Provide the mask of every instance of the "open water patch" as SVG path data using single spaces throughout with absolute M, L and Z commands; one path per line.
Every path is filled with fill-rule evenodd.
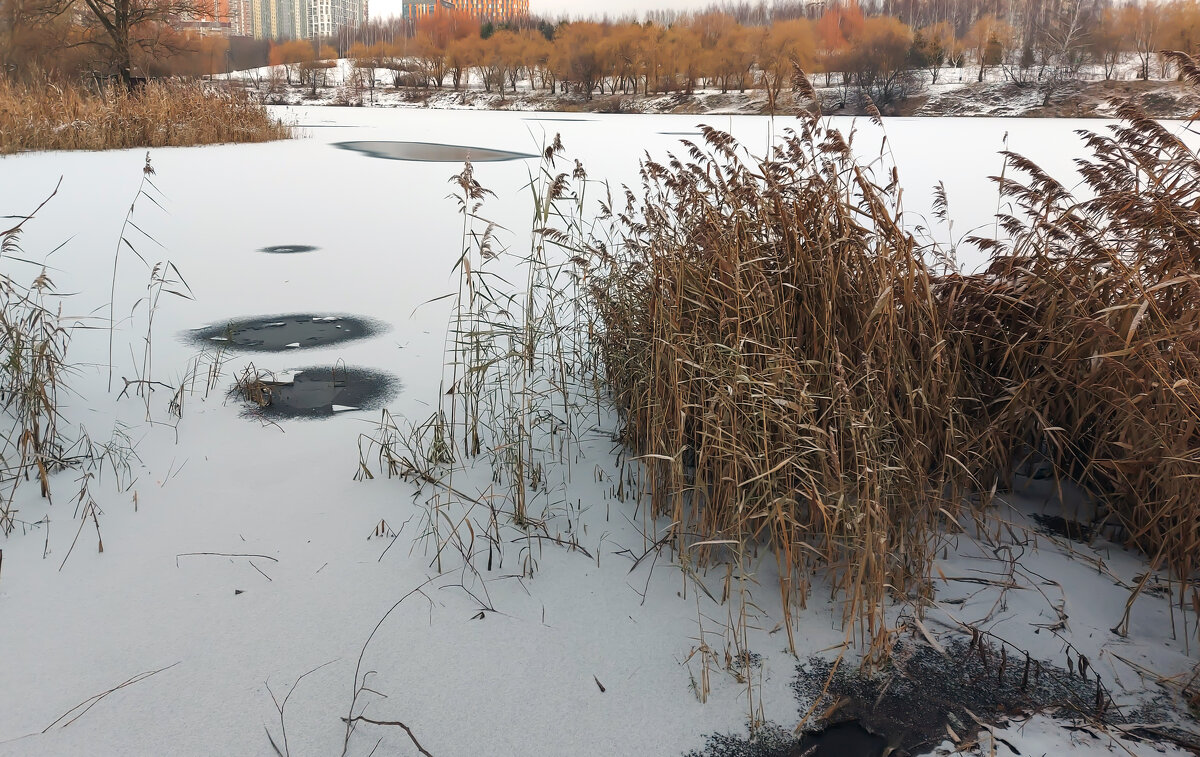
M 357 316 L 302 313 L 234 319 L 224 323 L 202 327 L 191 331 L 188 336 L 191 340 L 209 347 L 223 347 L 234 350 L 254 352 L 281 352 L 329 346 L 373 336 L 383 331 L 384 327 L 379 322 Z
M 1090 543 L 1096 533 L 1095 526 L 1069 519 L 1057 515 L 1031 514 L 1032 518 L 1035 522 L 1039 531 L 1050 535 L 1063 537 L 1080 543 Z
M 775 724 L 769 723 L 759 727 L 753 739 L 729 734 L 715 734 L 708 736 L 703 750 L 689 753 L 688 757 L 881 757 L 887 752 L 888 740 L 869 731 L 857 721 L 845 721 L 830 725 L 821 730 L 803 734 L 798 737 Z
M 901 643 L 893 650 L 892 665 L 871 676 L 845 665 L 835 671 L 829 661 L 814 659 L 800 665 L 793 688 L 800 703 L 818 701 L 817 711 L 832 709 L 838 718 L 855 719 L 873 733 L 881 734 L 897 754 L 921 754 L 946 740 L 949 729 L 964 739 L 974 736 L 980 728 L 974 717 L 994 724 L 1018 713 L 1040 712 L 1061 718 L 1114 722 L 1122 717 L 1111 702 L 1108 690 L 1085 661 L 1066 653 L 1063 667 L 1049 660 L 1036 660 L 1004 644 L 981 636 L 970 641 L 955 640 L 942 652 L 922 644 Z
M 1010 646 L 981 636 L 970 640 L 954 640 L 942 651 L 920 644 L 901 642 L 895 647 L 889 666 L 871 675 L 845 664 L 835 669 L 833 662 L 817 656 L 799 664 L 792 686 L 800 712 L 826 713 L 823 720 L 809 721 L 814 729 L 797 737 L 773 723 L 758 731 L 753 739 L 733 734 L 708 735 L 704 749 L 690 753 L 688 757 L 799 757 L 815 747 L 811 756 L 871 757 L 924 754 L 946 740 L 951 731 L 964 741 L 976 735 L 981 727 L 974 717 L 995 724 L 1013 716 L 1038 712 L 1062 719 L 1110 724 L 1137 721 L 1138 715 L 1116 709 L 1107 688 L 1085 659 L 1066 653 L 1060 666 L 1051 661 L 1034 659 Z
M 358 410 L 376 410 L 388 401 L 399 390 L 399 381 L 386 373 L 337 365 L 313 367 L 278 374 L 260 373 L 250 376 L 243 376 L 230 392 L 247 405 L 247 415 L 275 420 L 298 419 L 320 419 Z
M 395 160 L 425 162 L 447 162 L 460 163 L 469 159 L 473 162 L 494 162 L 537 158 L 538 155 L 488 148 L 424 142 L 388 141 L 350 141 L 334 143 L 334 147 L 359 152 L 369 157 Z
M 259 252 L 271 254 L 295 254 L 311 252 L 318 250 L 318 247 L 310 245 L 274 245 L 260 248 Z

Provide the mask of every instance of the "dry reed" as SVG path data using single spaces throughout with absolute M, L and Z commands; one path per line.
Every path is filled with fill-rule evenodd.
M 835 586 L 846 598 L 845 620 L 859 622 L 864 639 L 886 640 L 884 606 L 890 591 L 920 592 L 938 533 L 955 525 L 963 496 L 976 487 L 975 473 L 989 458 L 975 459 L 968 374 L 960 368 L 934 287 L 936 280 L 913 239 L 897 222 L 896 183 L 878 187 L 855 162 L 842 135 L 807 117 L 800 132 L 786 135 L 768 160 L 748 161 L 729 135 L 705 128 L 706 149 L 690 145 L 690 162 L 644 163 L 644 198 L 628 196 L 622 244 L 598 256 L 595 293 L 604 327 L 601 339 L 609 381 L 625 418 L 624 437 L 646 463 L 655 510 L 679 526 L 675 546 L 684 557 L 710 558 L 714 541 L 768 541 L 778 558 L 783 605 L 805 600 L 813 567 L 830 568 Z M 700 545 L 689 544 L 687 534 L 701 534 Z
M 0 154 L 37 150 L 92 150 L 137 147 L 183 146 L 220 143 L 261 142 L 289 138 L 292 130 L 272 118 L 258 102 L 237 88 L 216 89 L 197 82 L 177 80 L 155 80 L 132 94 L 119 86 L 107 86 L 96 92 L 43 80 L 26 85 L 0 78 Z
M 619 244 L 591 250 L 591 277 L 607 378 L 623 417 L 623 436 L 645 464 L 655 512 L 676 525 L 674 545 L 684 561 L 723 557 L 727 545 L 767 544 L 778 559 L 784 608 L 804 603 L 814 570 L 825 572 L 844 601 L 844 620 L 870 642 L 867 660 L 886 657 L 889 632 L 883 609 L 895 598 L 924 597 L 939 538 L 959 528 L 963 503 L 985 501 L 1010 478 L 1030 449 L 1044 456 L 1058 477 L 1079 483 L 1149 556 L 1180 581 L 1179 604 L 1200 602 L 1194 582 L 1200 558 L 1200 159 L 1184 142 L 1127 103 L 1110 136 L 1082 132 L 1092 156 L 1079 163 L 1087 197 L 1077 198 L 1033 163 L 1011 152 L 998 190 L 1015 212 L 998 218 L 1002 239 L 972 239 L 993 256 L 987 270 L 974 276 L 940 271 L 944 250 L 921 245 L 900 224 L 897 173 L 885 170 L 885 186 L 853 158 L 844 136 L 810 114 L 762 160 L 750 159 L 729 135 L 706 127 L 701 145 L 687 144 L 690 159 L 643 163 L 641 196 L 627 191 Z
M 49 300 L 54 298 L 54 286 L 44 268 L 35 273 L 31 284 L 26 285 L 6 271 L 0 271 L 0 423 L 5 424 L 0 441 L 0 533 L 9 534 L 16 525 L 14 500 L 15 492 L 23 481 L 36 477 L 43 497 L 50 497 L 50 474 L 65 467 L 64 455 L 67 445 L 59 427 L 58 395 L 65 375 L 71 369 L 65 357 L 71 335 Z M 25 225 L 47 203 L 48 199 L 27 216 L 20 217 L 14 226 L 0 232 L 0 262 L 27 262 L 19 243 Z
M 1011 454 L 1022 446 L 1041 450 L 1060 477 L 1080 483 L 1124 529 L 1128 539 L 1183 582 L 1195 577 L 1200 567 L 1200 163 L 1195 151 L 1162 126 L 1126 103 L 1119 108 L 1123 123 L 1108 135 L 1080 131 L 1092 155 L 1078 162 L 1086 198 L 1079 198 L 1027 159 L 1008 153 L 1008 176 L 998 179 L 1001 195 L 1016 210 L 998 219 L 1008 239 L 978 241 L 994 257 L 980 275 L 945 279 L 938 291 L 964 364 L 986 405 L 987 430 L 1008 443 L 996 449 Z M 1198 590 L 1185 584 L 1177 599 L 1191 603 Z
M 719 560 L 728 566 L 725 598 L 741 595 L 741 620 L 729 620 L 734 639 L 745 636 L 745 575 L 758 546 L 769 547 L 777 562 L 789 641 L 794 651 L 792 608 L 803 607 L 819 572 L 841 600 L 848 642 L 861 638 L 867 663 L 886 660 L 894 639 L 886 611 L 898 599 L 921 606 L 930 593 L 932 564 L 940 546 L 1012 479 L 1030 453 L 1041 455 L 1059 479 L 1079 483 L 1141 549 L 1176 578 L 1177 601 L 1200 607 L 1200 405 L 1200 157 L 1165 128 L 1126 103 L 1110 136 L 1082 132 L 1091 157 L 1080 162 L 1085 197 L 1078 198 L 1032 162 L 1010 152 L 998 189 L 1010 212 L 997 218 L 997 238 L 971 240 L 992 255 L 986 271 L 958 274 L 951 251 L 920 242 L 904 227 L 896 169 L 858 163 L 844 134 L 806 112 L 763 160 L 753 158 L 727 134 L 707 127 L 685 157 L 643 162 L 641 192 L 626 189 L 623 209 L 604 197 L 599 218 L 584 211 L 585 172 L 558 172 L 561 144 L 555 139 L 532 183 L 536 226 L 524 293 L 493 290 L 485 269 L 495 257 L 490 224 L 477 215 L 485 193 L 467 169 L 457 177 L 464 222 L 459 295 L 447 343 L 448 382 L 434 417 L 403 434 L 388 416 L 362 452 L 360 475 L 377 447 L 380 470 L 452 488 L 453 469 L 486 450 L 495 480 L 509 490 L 494 500 L 528 534 L 550 510 L 545 471 L 568 456 L 552 451 L 599 403 L 601 377 L 620 414 L 622 439 L 635 453 L 654 514 L 671 524 L 667 538 L 686 570 Z M 499 535 L 494 503 L 478 532 Z M 540 491 L 544 507 L 531 511 L 527 499 Z M 1200 68 L 1179 64 L 1199 83 Z M 698 651 L 709 654 L 702 625 Z

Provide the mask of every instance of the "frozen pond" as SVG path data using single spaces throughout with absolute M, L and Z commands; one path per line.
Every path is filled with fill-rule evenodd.
M 0 686 L 0 754 L 273 754 L 264 731 L 281 734 L 272 694 L 282 699 L 302 675 L 287 708 L 291 755 L 341 754 L 357 659 L 372 628 L 397 600 L 437 574 L 437 553 L 413 543 L 433 527 L 405 482 L 350 480 L 374 460 L 360 445 L 385 410 L 397 418 L 424 420 L 447 389 L 440 382 L 464 229 L 451 178 L 468 148 L 477 180 L 490 192 L 477 214 L 498 224 L 497 241 L 519 253 L 529 245 L 534 203 L 528 186 L 545 148 L 559 133 L 566 149 L 554 171 L 572 173 L 577 158 L 594 182 L 637 184 L 639 159 L 673 151 L 704 122 L 732 133 L 751 153 L 762 154 L 794 121 L 789 118 L 547 114 L 347 108 L 277 108 L 277 115 L 307 127 L 303 138 L 281 143 L 153 150 L 154 203 L 139 199 L 122 245 L 122 223 L 142 181 L 146 150 L 29 154 L 0 158 L 0 216 L 27 214 L 62 184 L 20 239 L 27 263 L 4 261 L 10 275 L 31 282 L 44 264 L 65 315 L 77 325 L 69 354 L 76 368 L 59 408 L 101 444 L 116 430 L 139 442 L 126 485 L 114 487 L 107 468 L 95 485 L 103 552 L 90 522 L 77 534 L 75 473 L 63 474 L 49 508 L 30 485 L 21 517 L 52 520 L 1 542 L 0 645 L 6 655 Z M 412 595 L 379 632 L 364 663 L 370 689 L 387 693 L 366 714 L 409 724 L 432 754 L 678 755 L 702 747 L 704 732 L 745 730 L 746 688 L 715 668 L 711 697 L 701 705 L 692 690 L 698 618 L 705 642 L 724 655 L 731 642 L 719 634 L 727 608 L 708 604 L 663 561 L 631 573 L 629 555 L 648 553 L 643 510 L 607 494 L 614 483 L 596 462 L 569 492 L 553 492 L 558 513 L 573 524 L 587 553 L 539 543 L 515 544 L 439 515 L 441 547 L 470 542 L 487 557 L 491 540 L 506 551 L 483 586 L 462 572 Z M 1000 172 L 1004 148 L 1026 154 L 1054 177 L 1068 177 L 1083 146 L 1074 129 L 1101 129 L 1097 120 L 888 119 L 885 134 L 867 121 L 838 120 L 865 161 L 896 161 L 909 225 L 930 226 L 934 185 L 945 183 L 955 236 L 988 232 L 998 199 L 988 176 Z M 773 621 L 753 631 L 752 649 L 762 655 L 761 714 L 790 728 L 797 716 L 786 642 Z M 277 378 L 270 388 L 299 415 L 320 421 L 248 423 L 226 392 L 233 376 L 251 366 Z M 109 310 L 114 314 L 113 385 L 142 378 L 192 388 L 169 423 L 146 424 L 147 409 L 163 416 L 172 397 L 164 390 L 117 401 L 109 383 Z M 1168 638 L 1176 617 L 1147 604 L 1134 631 L 1154 635 L 1159 672 L 1179 669 L 1183 645 Z M 1072 630 L 1098 645 L 1122 607 L 1089 596 L 1072 614 Z M 834 649 L 846 638 L 824 601 L 815 599 L 802 637 L 812 651 Z M 366 754 L 385 736 L 379 755 L 414 753 L 403 732 L 362 728 L 347 753 Z M 71 726 L 40 732 L 66 711 L 140 673 L 161 671 L 112 693 Z M 610 429 L 587 429 L 569 455 L 612 462 Z M 454 488 L 483 503 L 498 495 L 489 487 L 455 479 Z M 1139 564 L 1116 553 L 1103 564 L 1132 582 Z M 155 296 L 156 289 L 185 290 L 161 277 L 176 268 L 192 298 Z M 1111 588 L 1112 581 L 1079 562 L 1080 581 Z M 755 602 L 773 602 L 769 565 Z M 983 260 L 965 245 L 960 260 L 970 270 Z M 588 201 L 602 199 L 604 186 L 589 184 Z M 541 542 L 559 537 L 553 519 Z M 116 257 L 116 297 L 109 300 Z
M 282 143 L 155 150 L 151 157 L 166 214 L 144 199 L 137 208 L 134 221 L 154 238 L 135 242 L 144 256 L 174 261 L 195 295 L 195 301 L 171 300 L 154 317 L 156 360 L 162 366 L 185 363 L 195 348 L 170 336 L 202 324 L 226 324 L 230 313 L 354 312 L 391 325 L 411 324 L 394 335 L 339 345 L 327 356 L 401 375 L 410 393 L 423 397 L 437 374 L 428 368 L 440 359 L 447 302 L 428 302 L 452 290 L 452 267 L 461 248 L 462 219 L 452 198 L 457 163 L 410 160 L 372 160 L 333 145 L 347 142 L 464 145 L 534 156 L 560 134 L 566 150 L 556 169 L 569 173 L 578 158 L 593 180 L 608 180 L 616 198 L 621 183 L 637 184 L 639 158 L 685 152 L 677 133 L 693 133 L 702 121 L 734 134 L 748 151 L 760 154 L 795 121 L 791 118 L 612 115 L 583 119 L 515 113 L 346 108 L 276 108 L 276 113 L 289 121 L 338 129 L 306 129 L 304 138 Z M 58 194 L 24 233 L 24 250 L 33 260 L 71 239 L 46 262 L 57 291 L 78 293 L 65 302 L 70 313 L 105 313 L 111 268 L 126 209 L 138 188 L 145 150 L 18 155 L 0 161 L 0 214 L 28 213 L 62 181 Z M 1082 145 L 1073 130 L 1101 128 L 1097 121 L 969 119 L 888 119 L 885 153 L 898 163 L 909 225 L 935 227 L 930 211 L 935 183 L 945 182 L 956 237 L 987 232 L 998 205 L 988 176 L 1001 171 L 1000 149 L 1007 147 L 1029 156 L 1054 176 L 1069 176 Z M 499 242 L 516 248 L 527 247 L 533 204 L 527 185 L 540 160 L 529 158 L 476 164 L 475 179 L 496 195 L 485 200 L 479 216 L 500 224 Z M 129 308 L 145 290 L 149 271 L 125 248 L 117 281 Z M 865 120 L 834 119 L 854 135 L 854 148 L 869 161 L 881 153 L 880 130 Z M 107 363 L 107 344 L 82 338 L 72 349 L 86 363 Z M 965 244 L 959 258 L 968 270 L 983 259 Z M 294 252 L 317 247 L 315 254 L 263 255 L 254 251 Z M 604 188 L 592 184 L 589 197 L 599 199 Z M 95 192 L 97 177 L 104 177 L 105 192 Z M 303 240 L 303 247 L 279 244 L 287 240 Z

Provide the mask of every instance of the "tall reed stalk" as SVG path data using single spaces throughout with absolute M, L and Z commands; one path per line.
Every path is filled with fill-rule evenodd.
M 57 192 L 58 188 L 35 210 L 12 227 L 0 233 L 0 334 L 0 402 L 7 425 L 0 450 L 0 530 L 9 535 L 16 523 L 15 494 L 21 483 L 32 477 L 37 479 L 43 497 L 50 497 L 50 474 L 64 466 L 64 439 L 59 427 L 58 395 L 69 366 L 66 360 L 69 332 L 46 299 L 53 294 L 54 285 L 43 268 L 28 286 L 18 282 L 7 269 L 12 262 L 26 262 L 20 246 L 20 239 L 25 226 Z

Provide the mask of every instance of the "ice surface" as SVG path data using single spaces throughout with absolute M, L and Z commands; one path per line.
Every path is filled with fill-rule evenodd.
M 70 353 L 81 369 L 60 401 L 66 418 L 82 418 L 97 439 L 121 420 L 139 441 L 128 490 L 102 478 L 91 489 L 101 508 L 102 553 L 90 524 L 79 532 L 70 501 L 76 473 L 57 476 L 53 506 L 24 489 L 20 516 L 27 525 L 5 540 L 0 588 L 0 755 L 272 753 L 263 728 L 281 737 L 273 699 L 293 692 L 285 713 L 291 754 L 340 754 L 358 655 L 376 622 L 406 593 L 434 579 L 389 616 L 363 657 L 371 688 L 389 696 L 371 701 L 368 718 L 405 721 L 433 754 L 675 755 L 703 746 L 703 733 L 745 730 L 746 688 L 717 670 L 708 704 L 699 704 L 691 688 L 698 623 L 718 631 L 728 610 L 696 592 L 664 558 L 631 564 L 652 543 L 656 527 L 632 501 L 617 501 L 595 475 L 613 475 L 611 428 L 586 436 L 578 450 L 587 462 L 568 490 L 555 495 L 590 557 L 543 542 L 509 545 L 484 585 L 456 571 L 437 577 L 433 551 L 413 544 L 427 523 L 410 485 L 391 479 L 353 483 L 365 418 L 340 410 L 321 422 L 247 423 L 222 392 L 251 356 L 228 354 L 219 391 L 189 397 L 177 425 L 146 426 L 144 404 L 107 394 L 107 329 L 77 329 Z M 333 141 L 420 141 L 488 146 L 536 154 L 560 131 L 569 157 L 581 159 L 594 179 L 635 183 L 642 153 L 686 152 L 669 132 L 694 131 L 697 116 L 595 116 L 593 122 L 530 122 L 513 113 L 286 108 L 276 111 L 290 121 L 339 125 L 290 142 L 151 151 L 162 206 L 139 202 L 134 220 L 162 246 L 146 249 L 177 264 L 196 297 L 161 303 L 153 321 L 154 376 L 176 386 L 201 347 L 176 335 L 235 313 L 355 312 L 391 325 L 392 333 L 307 351 L 314 364 L 355 365 L 402 377 L 405 387 L 387 406 L 395 416 L 423 420 L 437 396 L 447 319 L 463 225 L 450 195 L 455 164 L 372 160 L 332 146 Z M 1151 596 L 1138 601 L 1128 641 L 1110 633 L 1143 561 L 1113 545 L 1062 545 L 1040 534 L 1028 547 L 1030 571 L 1055 574 L 1056 588 L 1025 577 L 988 624 L 1049 657 L 1062 653 L 1055 633 L 1032 634 L 1028 619 L 1054 624 L 1059 599 L 1067 604 L 1071 637 L 1122 690 L 1140 690 L 1139 674 L 1115 655 L 1167 676 L 1190 669 L 1180 611 Z M 66 241 L 53 259 L 66 313 L 105 314 L 120 225 L 141 179 L 145 150 L 14 155 L 0 160 L 0 215 L 29 213 L 64 178 L 59 193 L 26 228 L 24 252 L 35 260 Z M 997 196 L 985 177 L 1000 172 L 1002 147 L 1025 153 L 1055 176 L 1068 176 L 1081 147 L 1072 129 L 1100 127 L 1097 122 L 890 119 L 883 153 L 899 163 L 910 225 L 929 219 L 934 183 L 945 181 L 956 236 L 989 230 Z M 760 564 L 755 600 L 766 614 L 748 642 L 763 659 L 756 701 L 765 716 L 791 728 L 799 714 L 790 687 L 795 663 L 777 626 L 777 593 L 769 558 Z M 930 629 L 942 635 L 959 620 L 979 620 L 997 603 L 996 591 L 959 579 L 996 565 L 982 545 L 964 537 L 961 554 L 948 554 Z M 530 237 L 529 163 L 479 163 L 475 177 L 493 193 L 479 213 L 506 226 L 501 242 L 520 248 Z M 146 326 L 142 300 L 151 272 L 126 249 L 118 262 L 117 325 L 116 375 L 135 376 Z M 841 644 L 840 609 L 816 595 L 800 619 L 801 655 Z M 760 154 L 793 120 L 722 116 L 706 120 Z M 1007 738 L 1039 754 L 1080 739 L 1091 752 L 1109 749 L 1041 722 Z M 362 725 L 348 753 L 411 753 L 411 746 L 397 729 Z M 77 704 L 138 674 L 173 666 L 110 694 L 68 728 L 43 729 Z M 283 235 L 319 247 L 320 255 L 251 255 Z M 864 121 L 856 124 L 855 149 L 869 160 L 881 155 L 880 130 Z M 254 354 L 256 368 L 275 371 L 287 357 Z M 463 481 L 472 496 L 489 497 L 488 482 Z M 535 578 L 522 578 L 521 554 L 538 562 Z M 971 269 L 982 259 L 964 246 L 962 264 Z M 168 397 L 153 394 L 154 412 L 164 416 Z

